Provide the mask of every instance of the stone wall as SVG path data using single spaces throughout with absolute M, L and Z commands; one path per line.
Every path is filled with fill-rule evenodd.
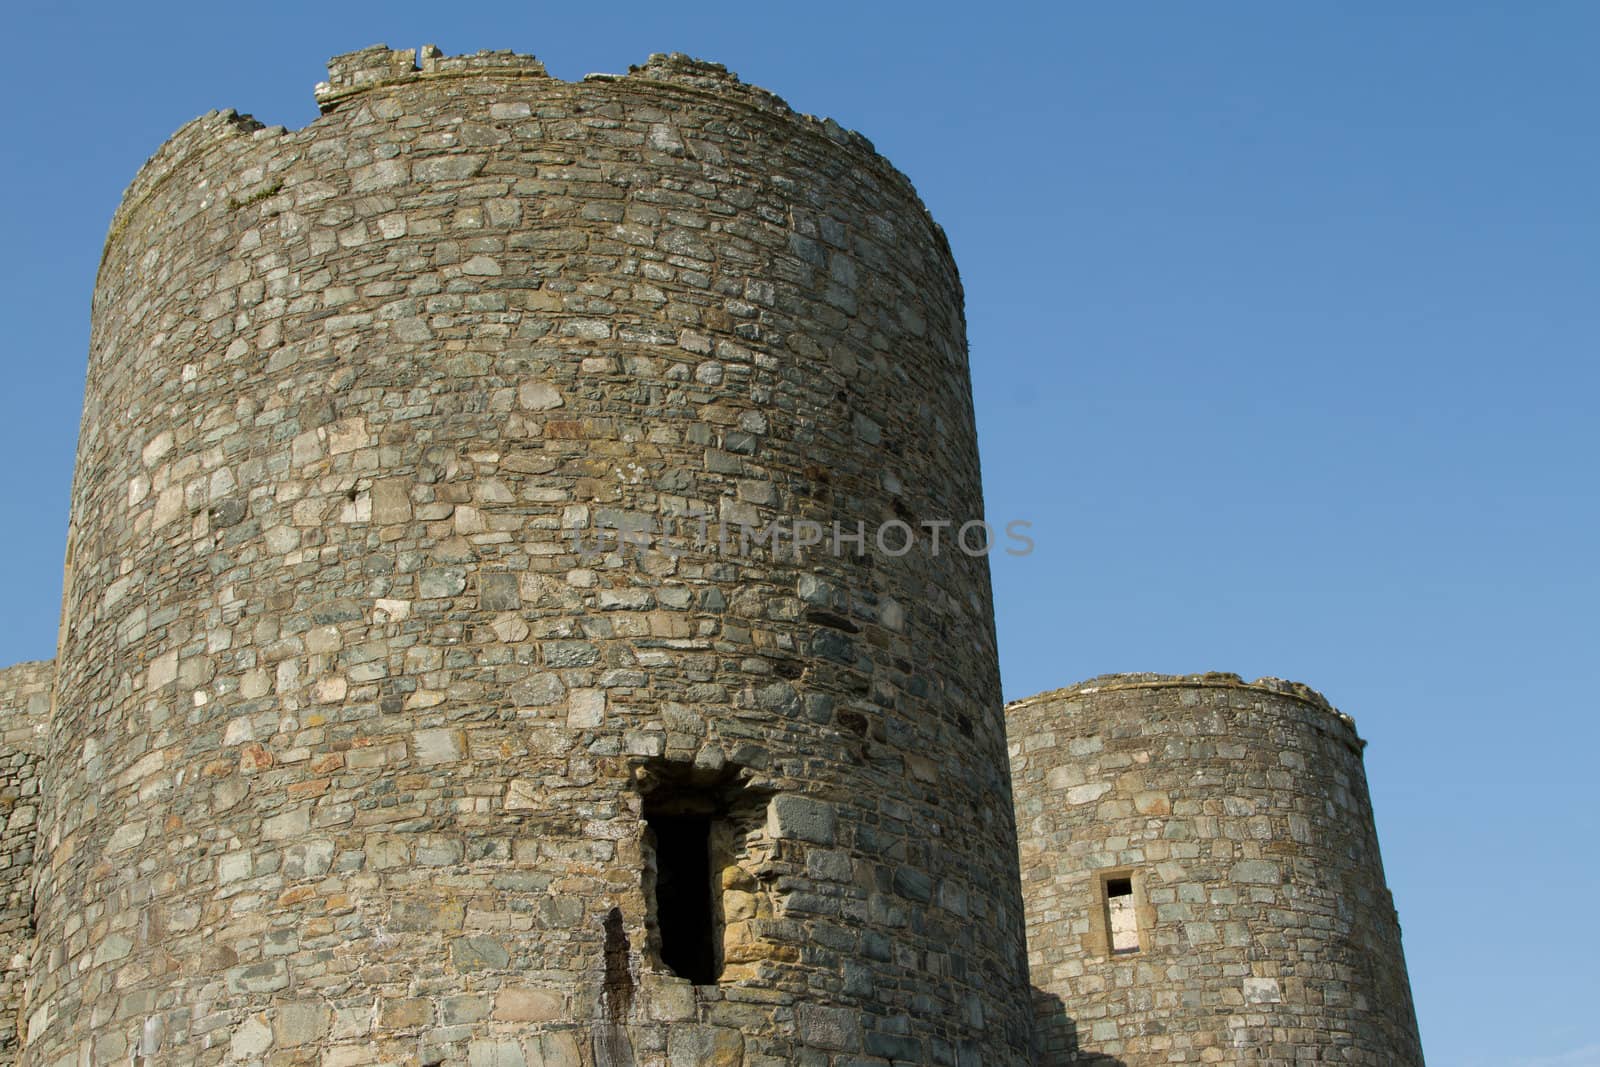
M 1395 911 L 1385 884 L 1358 739 L 1352 721 L 1306 687 L 1266 678 L 1247 685 L 1234 675 L 1104 677 L 1011 704 L 1008 719 L 1041 1064 L 1264 1064 L 1339 1063 L 1391 1067 L 1422 1064 Z M 1137 919 L 1137 938 L 1120 953 L 1108 932 L 1108 911 L 1128 900 Z
M 776 553 L 771 547 L 668 544 L 581 552 L 574 529 L 806 519 L 818 524 L 978 518 L 982 510 L 959 281 L 945 241 L 907 182 L 854 133 L 803 115 L 711 64 L 660 56 L 628 75 L 559 82 L 528 56 L 421 57 L 379 48 L 334 60 L 319 120 L 294 133 L 222 111 L 189 123 L 145 165 L 114 218 L 96 291 L 88 384 L 73 499 L 58 709 L 50 737 L 39 951 L 28 986 L 26 1063 L 532 1065 L 1020 1064 L 1027 1059 L 1025 953 L 986 561 L 957 551 Z M 693 985 L 662 964 L 651 809 L 715 814 L 720 979 Z
M 50 662 L 30 662 L 0 670 L 0 930 L 0 1064 L 15 1064 L 18 1053 L 18 1017 L 22 1002 L 25 977 L 33 950 L 32 873 L 40 795 L 38 769 L 48 723 L 55 666 Z

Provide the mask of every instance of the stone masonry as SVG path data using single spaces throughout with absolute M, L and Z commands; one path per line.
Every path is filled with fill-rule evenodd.
M 947 244 L 907 182 L 857 135 L 797 113 L 712 64 L 660 56 L 628 75 L 559 82 L 530 57 L 500 53 L 454 58 L 376 48 L 334 60 L 319 120 L 295 133 L 219 112 L 181 129 L 136 177 L 113 221 L 95 296 L 89 377 L 71 518 L 64 632 L 49 753 L 23 1063 L 354 1064 L 1024 1063 L 1029 1053 L 1024 941 L 986 560 L 958 554 L 790 556 L 767 545 L 591 550 L 570 534 L 705 520 L 731 526 L 797 518 L 873 527 L 896 515 L 982 515 L 960 287 Z M 691 982 L 667 964 L 652 886 L 663 871 L 651 812 L 716 820 L 717 934 L 711 979 Z
M 33 941 L 32 896 L 31 882 L 40 799 L 39 764 L 48 727 L 54 664 L 35 661 L 0 670 L 0 936 L 0 940 L 0 1064 L 15 1064 L 18 1051 L 18 1018 Z
M 1352 721 L 1304 686 L 1268 678 L 1247 684 L 1234 675 L 1159 676 L 1112 675 L 1014 703 L 1007 709 L 1041 1062 L 1045 1064 L 1331 1063 L 1399 1067 L 1422 1064 L 1395 913 L 1382 870 L 1358 738 Z M 1107 890 L 1120 881 L 1137 934 L 1119 951 L 1107 926 L 1119 903 Z
M 1016 704 L 1002 709 L 987 559 L 969 551 L 890 551 L 873 530 L 983 518 L 960 280 L 947 243 L 907 180 L 857 134 L 798 112 L 712 63 L 661 55 L 627 73 L 560 82 L 528 55 L 375 49 L 334 58 L 315 122 L 296 132 L 216 111 L 183 127 L 143 166 L 113 218 L 94 297 L 88 381 L 71 506 L 58 660 L 0 671 L 2 1064 L 30 1067 L 689 1067 L 1237 1063 L 1422 1063 L 1353 727 L 1308 689 L 1223 676 L 1102 680 Z M 832 536 L 808 551 L 794 543 L 804 525 Z

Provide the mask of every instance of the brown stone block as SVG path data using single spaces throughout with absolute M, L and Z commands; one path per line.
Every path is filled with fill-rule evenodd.
M 432 1022 L 433 1012 L 432 1002 L 424 998 L 403 998 L 401 999 L 384 999 L 381 1004 L 379 1015 L 379 1025 L 386 1028 L 395 1029 L 413 1028 L 427 1025 Z
M 255 742 L 250 742 L 240 747 L 238 765 L 241 772 L 247 774 L 253 774 L 272 768 L 276 761 L 271 752 L 264 746 Z
M 496 1020 L 526 1022 L 551 1022 L 563 1017 L 565 1007 L 564 998 L 559 994 L 545 990 L 522 987 L 506 987 L 495 994 L 492 1017 Z
M 558 439 L 581 440 L 586 438 L 585 428 L 583 422 L 572 420 L 547 420 L 544 424 L 544 437 L 551 439 Z
M 312 757 L 309 766 L 312 772 L 318 774 L 327 774 L 345 767 L 345 757 L 343 753 L 337 752 L 331 752 Z

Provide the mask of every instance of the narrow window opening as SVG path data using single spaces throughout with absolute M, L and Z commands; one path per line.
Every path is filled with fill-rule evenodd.
M 720 893 L 712 878 L 711 845 L 714 818 L 701 814 L 668 814 L 646 811 L 646 821 L 653 838 L 655 867 L 654 900 L 661 961 L 678 976 L 698 985 L 715 984 L 719 978 L 722 934 L 719 913 Z
M 1103 882 L 1106 926 L 1110 951 L 1114 955 L 1132 954 L 1139 951 L 1138 915 L 1131 877 L 1108 877 Z
M 748 780 L 744 769 L 731 762 L 714 771 L 675 761 L 651 761 L 634 768 L 641 801 L 642 885 L 645 909 L 644 959 L 650 968 L 665 970 L 700 987 L 743 977 L 767 958 L 762 950 L 763 924 L 771 919 L 771 909 L 760 888 L 771 850 L 762 837 L 772 790 Z

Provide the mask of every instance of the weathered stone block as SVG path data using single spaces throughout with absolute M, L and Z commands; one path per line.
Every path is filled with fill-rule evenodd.
M 510 957 L 504 946 L 498 941 L 486 935 L 455 938 L 451 943 L 451 961 L 458 970 L 469 971 L 487 969 L 500 969 L 509 965 Z
M 462 730 L 453 728 L 437 728 L 412 732 L 412 750 L 414 758 L 421 766 L 430 766 L 458 761 L 466 757 L 466 735 Z
M 319 1042 L 328 1032 L 332 1019 L 332 1008 L 321 1001 L 295 1001 L 278 1005 L 272 1027 L 274 1042 L 278 1047 L 295 1047 Z
M 795 838 L 820 844 L 830 845 L 834 843 L 836 832 L 836 812 L 832 805 L 807 797 L 792 795 L 781 795 L 773 798 L 769 805 L 767 827 L 769 833 L 778 838 Z
M 433 599 L 451 597 L 461 594 L 466 588 L 466 569 L 458 567 L 448 567 L 428 570 L 423 572 L 418 581 L 418 595 L 425 599 Z
M 229 969 L 225 975 L 226 986 L 230 992 L 238 994 L 257 994 L 274 992 L 287 987 L 289 983 L 287 966 L 282 960 L 252 964 Z
M 468 1067 L 528 1067 L 521 1043 L 514 1039 L 485 1039 L 472 1040 L 468 1047 Z
M 256 1014 L 248 1017 L 235 1028 L 230 1038 L 229 1049 L 234 1060 L 246 1060 L 262 1055 L 271 1047 L 273 1040 L 272 1030 L 264 1014 Z
M 808 1046 L 836 1050 L 850 1051 L 859 1048 L 859 1023 L 854 1013 L 845 1009 L 812 1004 L 802 1004 L 797 1007 L 797 1019 L 801 1037 Z
M 480 574 L 480 608 L 489 611 L 514 611 L 521 607 L 521 602 L 518 577 L 514 574 L 501 572 L 486 572 Z M 459 518 L 461 509 L 457 509 Z
M 1282 878 L 1281 871 L 1277 864 L 1264 860 L 1245 860 L 1233 865 L 1230 871 L 1230 879 L 1236 883 L 1270 885 L 1280 884 Z
M 500 989 L 495 995 L 492 1017 L 498 1020 L 525 1022 L 548 1022 L 560 1019 L 565 1009 L 563 998 L 558 994 L 550 991 L 512 986 Z

